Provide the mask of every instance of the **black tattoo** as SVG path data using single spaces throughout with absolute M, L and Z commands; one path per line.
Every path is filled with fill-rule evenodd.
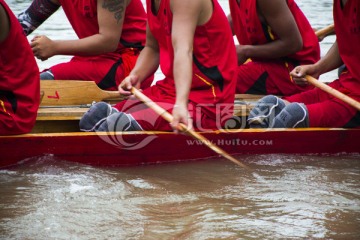
M 119 23 L 120 19 L 121 20 L 125 10 L 125 0 L 104 0 L 103 5 L 102 3 L 102 8 L 107 9 L 111 12 L 115 13 L 114 14 L 114 16 L 118 23 Z

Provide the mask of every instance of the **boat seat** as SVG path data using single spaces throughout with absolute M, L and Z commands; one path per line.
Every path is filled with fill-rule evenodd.
M 48 121 L 79 120 L 88 109 L 90 107 L 40 107 L 38 111 L 37 117 L 37 121 Z M 234 115 L 237 116 L 243 117 L 248 115 L 251 109 L 252 105 L 248 104 L 235 104 L 234 107 Z
M 60 121 L 67 120 L 79 120 L 88 109 L 92 105 L 88 104 L 83 105 L 63 106 L 40 106 L 37 117 L 37 121 L 51 121 L 62 120 Z M 244 117 L 248 116 L 249 113 L 253 105 L 257 100 L 264 95 L 239 94 L 235 94 L 234 111 L 234 116 Z
M 80 120 L 80 119 L 84 113 L 88 110 L 89 106 L 80 107 L 74 106 L 67 106 L 65 107 L 40 107 L 38 111 L 37 117 L 37 121 L 61 120 Z
M 85 105 L 57 106 L 40 106 L 37 116 L 36 123 L 32 131 L 38 133 L 43 132 L 41 133 L 62 132 L 74 132 L 79 131 L 79 121 L 83 115 L 89 108 L 92 105 L 87 104 Z M 237 95 L 234 106 L 234 116 L 242 118 L 247 117 L 255 101 L 259 99 L 259 95 L 250 95 L 245 94 L 241 95 Z

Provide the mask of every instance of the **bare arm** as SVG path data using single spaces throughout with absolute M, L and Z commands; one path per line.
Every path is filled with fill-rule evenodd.
M 1 4 L 0 5 L 0 43 L 2 43 L 7 37 L 10 31 L 10 25 L 9 18 L 5 10 Z
M 320 75 L 324 73 L 328 72 L 339 67 L 343 64 L 343 62 L 340 56 L 338 47 L 337 42 L 336 40 L 335 43 L 333 45 L 324 57 L 316 63 L 315 62 L 315 66 L 319 74 Z
M 99 33 L 79 40 L 59 40 L 53 41 L 44 36 L 38 36 L 33 39 L 31 45 L 36 56 L 43 60 L 55 55 L 80 55 L 85 56 L 96 55 L 105 53 L 115 51 L 119 42 L 123 24 L 126 6 L 130 0 L 97 0 L 97 11 L 99 27 Z
M 343 63 L 339 53 L 337 42 L 335 42 L 326 55 L 316 63 L 311 65 L 304 65 L 296 67 L 291 73 L 292 76 L 295 82 L 300 85 L 306 83 L 305 75 L 309 75 L 313 76 L 317 78 L 322 74 L 337 68 L 341 66 Z
M 229 14 L 228 13 L 227 18 L 231 29 L 233 36 L 234 34 L 233 21 L 231 15 Z
M 247 58 L 255 57 L 268 58 L 277 58 L 289 55 L 295 53 L 301 49 L 303 44 L 301 35 L 298 29 L 297 25 L 293 16 L 285 0 L 257 0 L 258 10 L 265 19 L 267 23 L 276 34 L 278 37 L 278 39 L 272 42 L 263 45 L 251 46 L 247 45 L 243 51 Z
M 173 13 L 172 34 L 172 41 L 174 52 L 174 69 L 173 69 L 176 88 L 176 103 L 187 107 L 188 97 L 192 80 L 192 63 L 193 45 L 195 29 L 197 24 L 201 7 L 200 1 L 186 0 L 173 0 L 171 5 Z
M 193 45 L 195 30 L 197 25 L 201 25 L 208 21 L 212 14 L 212 9 L 213 7 L 211 1 L 205 0 L 200 0 L 196 1 L 190 0 L 171 0 L 171 7 L 173 14 L 172 31 L 171 35 L 174 54 L 174 62 L 173 66 L 174 78 L 176 89 L 176 97 L 175 106 L 173 112 L 174 119 L 171 124 L 175 129 L 180 122 L 192 127 L 191 121 L 188 120 L 188 99 L 192 81 L 193 73 L 192 69 L 193 61 Z

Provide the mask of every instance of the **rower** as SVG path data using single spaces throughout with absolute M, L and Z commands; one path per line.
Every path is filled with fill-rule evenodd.
M 245 94 L 269 94 L 286 96 L 307 90 L 313 88 L 309 85 L 301 86 L 294 83 L 289 73 L 293 69 L 300 64 L 309 64 L 314 63 L 320 59 L 320 48 L 318 40 L 308 20 L 294 0 L 229 0 L 230 12 L 228 18 L 234 34 L 237 38 L 239 44 L 237 47 L 238 64 L 236 93 Z
M 326 55 L 319 61 L 313 64 L 299 66 L 294 69 L 291 74 L 295 82 L 300 85 L 308 84 L 308 79 L 314 79 L 306 75 L 317 77 L 324 73 L 345 65 L 345 69 L 337 79 L 328 84 L 327 89 L 331 89 L 339 94 L 331 94 L 318 88 L 283 98 L 291 103 L 282 109 L 275 117 L 273 127 L 303 127 L 304 125 L 295 123 L 301 121 L 308 127 L 327 127 L 360 128 L 360 73 L 359 69 L 360 63 L 360 37 L 360 20 L 358 11 L 360 8 L 360 1 L 356 0 L 334 0 L 333 10 L 336 38 L 335 42 Z M 253 113 L 260 112 L 257 106 Z M 342 98 L 337 96 L 346 96 Z M 268 102 L 269 105 L 273 104 Z
M 39 70 L 36 62 L 33 56 L 30 46 L 16 17 L 8 6 L 4 0 L 0 0 L 0 135 L 6 135 L 21 134 L 30 132 L 34 125 L 40 100 L 40 89 Z

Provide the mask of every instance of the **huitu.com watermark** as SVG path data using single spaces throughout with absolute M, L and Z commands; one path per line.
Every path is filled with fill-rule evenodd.
M 273 144 L 273 140 L 247 140 L 241 139 L 235 138 L 237 139 L 225 139 L 209 140 L 201 141 L 203 140 L 192 139 L 186 140 L 188 146 L 197 146 L 209 144 L 214 144 L 218 146 L 272 146 Z

